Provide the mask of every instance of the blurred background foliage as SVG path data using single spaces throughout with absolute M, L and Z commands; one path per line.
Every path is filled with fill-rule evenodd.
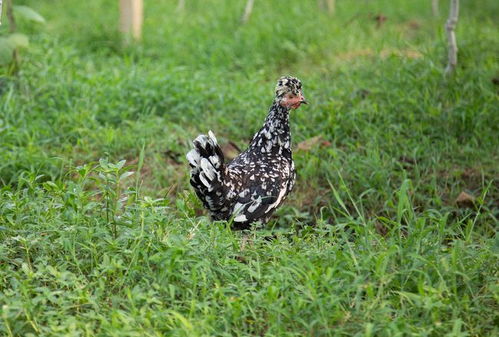
M 265 1 L 256 3 L 248 24 L 241 24 L 244 1 L 188 1 L 180 12 L 175 1 L 146 2 L 143 41 L 125 46 L 118 32 L 118 1 L 93 0 L 85 2 L 17 1 L 18 5 L 29 6 L 46 18 L 47 25 L 20 23 L 20 29 L 32 38 L 31 48 L 22 54 L 22 67 L 18 78 L 2 77 L 2 160 L 0 178 L 4 185 L 14 184 L 21 171 L 34 171 L 49 179 L 60 177 L 70 166 L 96 160 L 104 156 L 135 161 L 141 146 L 145 144 L 148 175 L 144 185 L 155 195 L 187 189 L 184 156 L 191 139 L 199 133 L 214 130 L 224 145 L 231 141 L 242 149 L 262 122 L 271 101 L 274 81 L 283 74 L 292 74 L 302 79 L 311 105 L 293 114 L 292 127 L 295 144 L 309 140 L 310 145 L 296 153 L 301 183 L 290 204 L 313 214 L 331 201 L 329 180 L 336 185 L 341 174 L 356 196 L 367 193 L 366 208 L 376 214 L 390 211 L 386 201 L 407 176 L 416 182 L 416 197 L 422 208 L 452 206 L 457 195 L 465 190 L 480 196 L 486 184 L 493 181 L 491 200 L 497 200 L 497 90 L 493 83 L 497 75 L 497 15 L 499 6 L 495 1 L 463 2 L 458 30 L 459 72 L 446 82 L 441 74 L 446 61 L 446 43 L 443 29 L 444 17 L 433 17 L 429 1 L 338 1 L 334 16 L 320 9 L 315 1 Z M 441 2 L 441 13 L 447 13 L 446 2 Z

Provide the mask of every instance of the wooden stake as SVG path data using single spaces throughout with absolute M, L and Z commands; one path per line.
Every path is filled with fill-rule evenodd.
M 128 42 L 131 36 L 135 40 L 141 40 L 143 17 L 143 0 L 120 0 L 120 29 L 123 34 Z
M 251 15 L 254 3 L 254 0 L 248 0 L 245 7 L 244 13 L 241 20 L 243 24 L 247 23 L 248 22 Z
M 6 3 L 7 5 L 6 14 L 9 26 L 9 33 L 13 34 L 17 31 L 17 26 L 13 10 L 13 5 L 12 0 L 7 0 Z M 17 48 L 14 48 L 12 54 L 12 63 L 9 71 L 11 74 L 16 73 L 19 69 L 20 60 Z
M 13 5 L 12 0 L 7 0 L 6 3 L 7 5 L 6 14 L 9 25 L 9 32 L 12 33 L 16 32 L 16 28 L 17 28 L 16 22 L 13 10 Z
M 185 7 L 185 0 L 179 0 L 177 6 L 176 11 L 180 12 L 184 11 Z
M 325 9 L 329 15 L 333 15 L 335 13 L 336 5 L 336 0 L 317 0 L 317 4 L 320 9 Z
M 439 0 L 431 0 L 432 10 L 433 15 L 434 17 L 438 17 L 440 15 L 439 12 Z
M 328 14 L 333 15 L 335 11 L 336 7 L 336 0 L 326 0 L 326 3 Z
M 451 0 L 451 3 L 449 17 L 446 23 L 445 28 L 447 33 L 448 45 L 448 63 L 444 73 L 449 76 L 455 69 L 457 65 L 457 55 L 458 49 L 456 40 L 455 29 L 458 21 L 459 7 L 459 0 Z

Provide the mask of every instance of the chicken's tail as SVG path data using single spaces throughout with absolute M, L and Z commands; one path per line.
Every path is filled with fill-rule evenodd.
M 223 185 L 224 173 L 224 157 L 216 138 L 212 131 L 208 131 L 208 135 L 199 135 L 193 142 L 194 148 L 188 153 L 186 157 L 191 167 L 191 176 L 190 183 L 194 188 L 197 195 L 203 203 L 206 208 L 211 212 L 213 217 L 217 220 L 219 215 L 227 211 L 225 193 Z

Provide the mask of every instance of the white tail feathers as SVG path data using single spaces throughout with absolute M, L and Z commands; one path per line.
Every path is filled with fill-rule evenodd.
M 212 141 L 216 144 L 218 144 L 217 140 L 214 134 L 210 129 L 208 132 L 208 134 L 209 136 Z
M 189 162 L 192 166 L 196 166 L 196 167 L 200 165 L 200 160 L 201 158 L 198 151 L 195 149 L 193 149 L 187 153 L 186 157 Z
M 211 180 L 213 180 L 214 179 L 217 172 L 216 173 L 215 168 L 209 160 L 205 158 L 202 158 L 201 161 L 201 168 L 204 174 Z
M 199 135 L 193 142 L 194 148 L 187 153 L 186 157 L 191 167 L 191 184 L 194 188 L 198 196 L 210 211 L 216 212 L 225 206 L 225 197 L 223 187 L 223 170 L 224 158 L 215 136 L 212 131 L 208 131 L 208 135 Z

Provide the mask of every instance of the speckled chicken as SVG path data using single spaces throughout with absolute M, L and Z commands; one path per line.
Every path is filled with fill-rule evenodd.
M 193 142 L 194 147 L 187 155 L 191 170 L 191 177 L 190 182 L 199 198 L 210 212 L 213 220 L 232 220 L 233 229 L 247 229 L 255 222 L 266 223 L 272 214 L 281 204 L 294 186 L 296 176 L 295 167 L 292 157 L 289 121 L 290 109 L 296 109 L 302 104 L 306 104 L 302 91 L 302 84 L 297 78 L 286 76 L 280 78 L 275 89 L 275 97 L 263 126 L 254 136 L 247 149 L 226 165 L 223 154 L 212 131 L 205 135 L 199 135 Z

